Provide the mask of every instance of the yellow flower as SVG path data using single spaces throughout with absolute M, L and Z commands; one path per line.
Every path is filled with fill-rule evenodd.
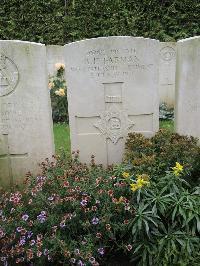
M 65 90 L 63 89 L 59 89 L 60 95 L 61 96 L 65 96 Z
M 123 172 L 122 176 L 125 178 L 129 178 L 130 176 L 131 175 L 127 172 Z
M 145 174 L 141 174 L 143 175 L 137 175 L 136 177 L 137 181 L 138 179 L 142 179 L 146 181 L 149 181 L 149 175 Z
M 137 182 L 138 188 L 141 188 L 146 185 L 149 185 L 150 182 L 148 181 L 143 180 L 145 179 L 138 179 Z
M 131 189 L 134 193 L 138 188 L 137 184 L 133 183 L 131 183 L 130 185 L 131 187 Z
M 56 70 L 60 70 L 61 68 L 65 69 L 65 65 L 62 63 L 56 63 L 55 66 Z
M 179 176 L 182 171 L 183 171 L 183 167 L 180 163 L 176 162 L 176 166 L 174 167 L 172 167 L 172 169 L 175 175 L 178 176 Z
M 135 190 L 140 189 L 145 186 L 147 186 L 151 183 L 147 180 L 149 180 L 149 176 L 145 174 L 141 175 L 137 175 L 136 178 L 136 183 L 132 183 L 130 184 L 132 192 L 133 191 L 137 191 Z
M 58 89 L 60 90 L 56 90 L 55 93 L 56 95 L 61 96 L 65 96 L 65 90 L 63 89 Z

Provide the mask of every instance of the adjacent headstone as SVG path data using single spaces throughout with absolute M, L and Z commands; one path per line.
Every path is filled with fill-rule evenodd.
M 175 81 L 176 61 L 176 43 L 174 42 L 161 42 L 160 45 L 160 51 L 159 72 L 159 93 L 160 103 L 165 103 L 170 107 L 174 107 L 175 101 Z
M 200 114 L 200 36 L 182 40 L 177 42 L 177 57 L 176 80 L 176 97 L 175 120 L 175 125 L 176 131 L 180 134 L 187 135 L 191 135 L 200 138 L 200 126 L 199 122 Z
M 25 176 L 26 172 L 30 171 L 34 174 L 37 174 L 39 169 L 38 164 L 47 157 L 51 157 L 54 152 L 51 111 L 49 92 L 47 85 L 46 54 L 46 50 L 45 45 L 19 41 L 0 41 L 0 185 L 8 185 L 22 180 Z
M 71 144 L 72 150 L 80 150 L 80 158 L 82 162 L 90 163 L 90 155 L 95 155 L 97 163 L 101 163 L 105 165 L 121 162 L 124 150 L 124 146 L 127 133 L 132 132 L 142 133 L 146 136 L 152 136 L 158 129 L 159 125 L 158 112 L 159 108 L 158 87 L 159 41 L 144 38 L 124 37 L 103 37 L 99 38 L 81 41 L 65 45 L 64 51 L 66 71 L 66 79 L 68 86 L 69 119 L 70 123 Z
M 63 64 L 64 63 L 63 46 L 55 45 L 48 45 L 46 46 L 47 54 L 47 67 L 48 75 L 51 76 L 55 75 L 56 73 L 56 71 L 55 64 L 59 63 Z

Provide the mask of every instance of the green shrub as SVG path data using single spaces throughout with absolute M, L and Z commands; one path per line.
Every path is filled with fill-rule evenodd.
M 185 170 L 187 179 L 190 182 L 197 182 L 200 175 L 200 148 L 198 145 L 198 140 L 192 137 L 182 136 L 176 133 L 171 133 L 167 130 L 161 129 L 156 135 L 149 139 L 144 137 L 142 134 L 137 134 L 133 133 L 129 134 L 126 144 L 125 161 L 129 164 L 129 168 L 133 170 L 134 172 L 139 173 L 143 172 L 149 174 L 155 178 L 163 175 L 164 172 L 169 170 L 175 161 L 177 161 L 184 165 Z
M 49 78 L 49 86 L 51 98 L 52 113 L 52 117 L 54 122 L 68 122 L 68 104 L 66 92 L 67 91 L 66 82 L 64 78 L 64 74 L 65 68 L 64 64 L 57 63 L 55 65 L 57 72 L 56 70 L 56 75 Z
M 15 188 L 11 193 L 7 192 L 3 193 L 0 198 L 0 242 L 1 250 L 0 259 L 6 266 L 6 262 L 23 265 L 57 265 L 118 265 L 115 257 L 123 256 L 125 265 L 129 265 L 128 261 L 133 260 L 130 265 L 158 265 L 162 266 L 171 265 L 199 265 L 200 260 L 199 245 L 200 219 L 199 221 L 200 207 L 199 200 L 200 188 L 190 186 L 184 179 L 185 171 L 183 166 L 174 162 L 171 171 L 162 174 L 162 178 L 156 180 L 141 172 L 139 175 L 128 169 L 126 165 L 120 165 L 105 170 L 101 166 L 95 165 L 93 157 L 89 166 L 79 163 L 78 154 L 75 152 L 73 159 L 56 158 L 51 162 L 47 161 L 42 163 L 42 175 L 35 178 L 27 177 L 23 191 L 19 191 Z
M 41 42 L 47 44 L 61 44 L 82 39 L 103 36 L 123 35 L 127 36 L 141 36 L 153 38 L 163 41 L 173 41 L 193 36 L 200 34 L 199 19 L 200 21 L 199 0 L 118 0 L 47 0 L 25 0 L 1 0 L 0 11 L 0 39 L 18 39 L 28 41 Z

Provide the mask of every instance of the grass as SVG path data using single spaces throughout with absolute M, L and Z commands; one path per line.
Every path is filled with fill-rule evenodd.
M 70 153 L 70 135 L 69 126 L 67 124 L 63 123 L 57 123 L 53 125 L 54 134 L 54 138 L 56 154 L 60 154 L 63 149 L 66 153 Z
M 69 127 L 67 124 L 63 123 L 57 123 L 59 124 L 54 124 L 54 137 L 56 152 L 58 155 L 63 150 L 67 153 L 69 154 L 70 152 L 70 136 Z M 160 128 L 164 128 L 170 130 L 172 133 L 174 130 L 174 122 L 172 121 L 160 121 Z
M 165 129 L 169 130 L 170 132 L 174 132 L 174 121 L 160 120 L 160 124 L 159 127 Z

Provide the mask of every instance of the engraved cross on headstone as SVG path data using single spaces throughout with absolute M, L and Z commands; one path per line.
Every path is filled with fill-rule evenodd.
M 120 140 L 126 141 L 124 140 L 128 133 L 129 129 L 134 126 L 134 122 L 129 119 L 129 116 L 123 108 L 122 90 L 123 82 L 114 82 L 110 83 L 103 83 L 104 93 L 104 110 L 97 116 L 92 116 L 84 117 L 76 116 L 77 129 L 77 133 L 78 137 L 84 137 L 89 136 L 91 137 L 95 135 L 98 136 L 100 135 L 104 137 L 106 148 L 106 152 L 107 156 L 106 163 L 110 164 L 112 160 L 112 154 L 117 152 L 122 147 L 122 143 Z M 91 132 L 85 132 L 91 128 Z M 112 151 L 109 150 L 112 149 Z
M 10 150 L 9 142 L 8 138 L 8 134 L 3 134 L 3 142 L 6 149 L 6 151 L 1 154 L 0 155 L 0 161 L 4 160 L 8 160 L 8 175 L 10 182 L 10 184 L 13 184 L 13 174 L 12 163 L 12 159 L 19 158 L 23 159 L 28 156 L 28 153 L 12 153 Z
M 154 132 L 150 129 L 153 127 L 153 113 L 148 112 L 146 113 L 139 113 L 133 114 L 132 111 L 126 111 L 123 95 L 124 91 L 123 82 L 113 82 L 109 83 L 103 83 L 104 95 L 104 103 L 101 104 L 103 111 L 97 114 L 85 116 L 75 116 L 75 122 L 76 138 L 72 138 L 72 149 L 80 149 L 80 156 L 85 162 L 90 157 L 92 153 L 96 151 L 96 155 L 103 164 L 108 165 L 114 163 L 121 163 L 123 155 L 126 137 L 130 130 L 136 132 L 145 134 L 147 136 L 152 136 Z M 90 147 L 87 147 L 88 143 Z

